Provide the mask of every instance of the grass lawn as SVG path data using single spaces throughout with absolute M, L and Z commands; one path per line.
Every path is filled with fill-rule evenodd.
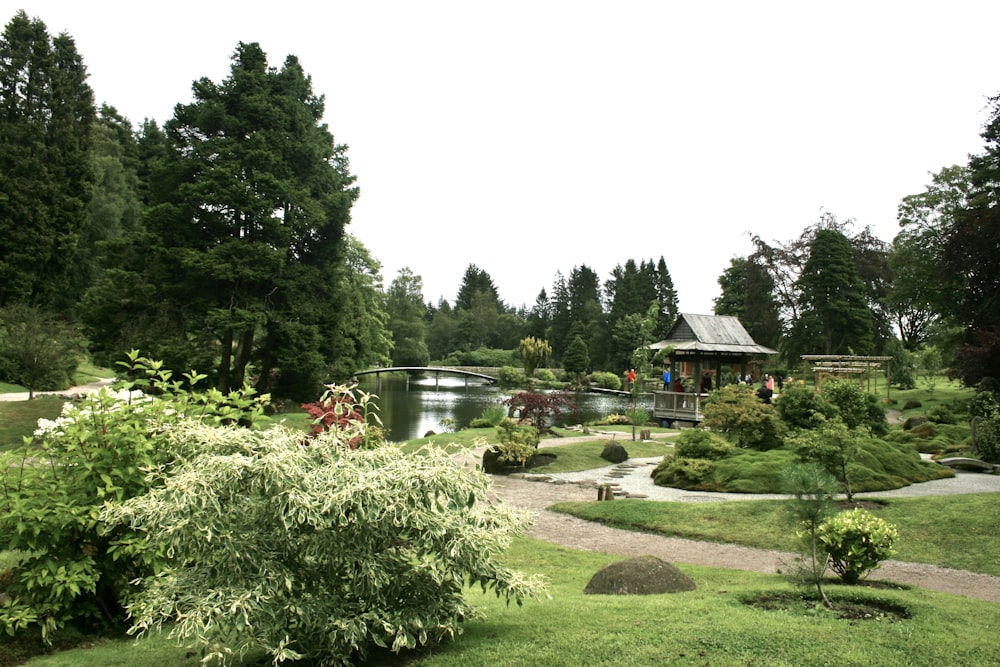
M 794 604 L 785 609 L 767 610 L 745 603 L 764 594 L 794 595 L 796 591 L 781 576 L 681 565 L 680 569 L 694 579 L 699 589 L 685 593 L 645 596 L 584 595 L 582 591 L 593 574 L 616 557 L 568 549 L 527 538 L 519 538 L 509 552 L 508 563 L 519 570 L 543 573 L 549 578 L 551 599 L 528 601 L 523 607 L 507 606 L 494 595 L 470 589 L 468 598 L 482 610 L 482 617 L 466 622 L 464 632 L 451 642 L 395 660 L 373 659 L 366 667 L 391 664 L 412 667 L 458 667 L 606 666 L 643 667 L 655 665 L 797 667 L 804 665 L 939 667 L 945 665 L 983 666 L 997 664 L 993 637 L 999 615 L 996 604 L 918 589 L 882 590 L 828 584 L 827 591 L 836 602 L 854 598 L 887 602 L 908 612 L 909 619 L 844 620 L 825 610 Z M 195 667 L 199 659 L 161 635 L 146 640 L 100 640 L 83 647 L 27 661 L 28 667 Z M 235 664 L 263 665 L 252 658 Z
M 1000 513 L 995 512 L 999 494 L 986 493 L 950 496 L 878 499 L 884 506 L 871 511 L 898 527 L 899 533 L 896 560 L 931 564 L 1000 576 L 1000 562 L 995 558 L 1000 549 Z M 692 503 L 653 502 L 638 500 L 624 500 L 616 502 L 580 502 L 560 503 L 551 509 L 617 527 L 705 541 L 732 543 L 751 547 L 792 551 L 796 548 L 787 515 L 785 501 L 775 500 Z
M 22 445 L 24 436 L 29 436 L 36 430 L 38 418 L 54 419 L 60 415 L 64 401 L 58 398 L 41 396 L 29 401 L 0 401 L 0 451 L 6 451 Z

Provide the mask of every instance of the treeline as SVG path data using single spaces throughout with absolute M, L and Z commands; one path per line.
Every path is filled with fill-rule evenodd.
M 65 359 L 83 349 L 98 363 L 110 365 L 134 348 L 174 369 L 198 369 L 224 392 L 249 383 L 260 391 L 301 400 L 313 400 L 324 383 L 348 378 L 357 370 L 383 364 L 422 365 L 431 362 L 515 365 L 518 343 L 528 336 L 549 342 L 553 364 L 618 372 L 635 364 L 634 351 L 663 338 L 677 314 L 678 298 L 665 260 L 629 259 L 602 278 L 584 263 L 556 276 L 530 308 L 505 305 L 487 272 L 470 264 L 453 302 L 425 303 L 421 278 L 405 268 L 385 286 L 377 259 L 347 231 L 352 206 L 359 194 L 346 152 L 322 121 L 325 106 L 299 61 L 291 55 L 274 68 L 258 44 L 237 44 L 227 79 L 194 81 L 192 102 L 178 105 L 162 126 L 147 118 L 136 128 L 110 105 L 96 106 L 83 61 L 70 35 L 49 36 L 45 24 L 20 12 L 5 26 L 0 47 L 0 379 L 42 386 L 66 381 L 69 369 Z M 753 253 L 733 259 L 721 277 L 715 313 L 738 316 L 757 341 L 781 351 L 780 363 L 792 367 L 802 353 L 892 354 L 894 376 L 903 380 L 918 356 L 924 366 L 947 364 L 967 384 L 1000 375 L 1000 265 L 998 149 L 1000 103 L 993 97 L 992 119 L 984 128 L 985 152 L 935 174 L 926 191 L 903 199 L 899 209 L 900 232 L 890 244 L 827 214 L 790 241 L 755 238 Z

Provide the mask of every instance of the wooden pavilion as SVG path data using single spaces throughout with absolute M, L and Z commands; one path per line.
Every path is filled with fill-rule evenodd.
M 719 388 L 723 370 L 728 369 L 741 379 L 750 374 L 754 381 L 760 380 L 764 359 L 770 355 L 777 354 L 776 350 L 756 343 L 736 317 L 692 314 L 680 314 L 665 339 L 651 345 L 650 350 L 673 349 L 668 355 L 673 386 L 654 392 L 653 416 L 668 424 L 678 421 L 697 423 L 703 419 L 699 406 L 710 389 Z M 683 387 L 677 386 L 678 378 L 682 381 Z

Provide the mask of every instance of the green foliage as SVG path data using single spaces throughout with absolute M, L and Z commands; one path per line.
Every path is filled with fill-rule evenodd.
M 786 504 L 788 514 L 796 528 L 796 536 L 799 547 L 799 554 L 795 564 L 789 575 L 794 582 L 807 586 L 815 586 L 819 599 L 830 606 L 823 587 L 824 575 L 827 569 L 828 559 L 824 543 L 820 538 L 820 527 L 829 515 L 837 490 L 837 481 L 818 464 L 813 462 L 788 466 L 782 473 L 782 490 L 794 498 Z
M 779 397 L 775 402 L 775 406 L 783 422 L 792 429 L 809 429 L 816 428 L 836 414 L 836 408 L 824 399 L 822 395 L 802 382 L 786 383 Z
M 729 442 L 707 430 L 699 429 L 685 429 L 678 437 L 673 440 L 675 456 L 686 458 L 696 458 L 712 460 L 722 459 L 733 453 L 733 447 Z
M 143 538 L 125 527 L 112 525 L 98 517 L 102 503 L 121 501 L 145 492 L 150 484 L 145 472 L 168 464 L 172 456 L 159 439 L 187 417 L 211 424 L 251 424 L 262 419 L 262 401 L 250 392 L 189 392 L 158 363 L 142 358 L 134 350 L 125 364 L 129 380 L 115 390 L 104 389 L 76 404 L 65 403 L 61 416 L 54 421 L 40 420 L 33 440 L 26 437 L 24 447 L 0 454 L 0 476 L 5 493 L 0 500 L 0 532 L 6 544 L 27 554 L 13 570 L 8 602 L 0 610 L 0 622 L 10 634 L 34 627 L 46 642 L 67 625 L 103 625 L 119 623 L 123 618 L 123 606 L 131 594 L 130 581 L 137 576 L 151 572 L 160 554 L 146 549 Z M 193 385 L 201 376 L 185 374 L 185 381 Z
M 103 518 L 143 533 L 151 549 L 166 556 L 166 566 L 158 576 L 147 578 L 131 609 L 135 633 L 169 627 L 172 634 L 195 644 L 208 657 L 226 664 L 250 650 L 264 649 L 276 663 L 298 659 L 341 665 L 362 658 L 376 646 L 398 650 L 431 644 L 453 636 L 476 611 L 463 597 L 468 583 L 517 603 L 542 591 L 542 581 L 507 569 L 498 561 L 514 537 L 529 526 L 530 516 L 490 500 L 488 477 L 457 465 L 442 450 L 426 449 L 417 461 L 393 447 L 351 450 L 349 443 L 366 426 L 353 421 L 345 431 L 328 430 L 303 447 L 300 434 L 281 427 L 252 431 L 184 423 L 168 432 L 168 446 L 176 456 L 174 465 L 154 471 L 150 492 L 105 509 Z
M 500 403 L 493 403 L 484 408 L 478 419 L 472 420 L 470 427 L 474 428 L 481 427 L 498 427 L 506 418 L 506 410 Z
M 514 351 L 507 349 L 496 349 L 484 347 L 480 347 L 470 351 L 458 351 L 454 352 L 451 358 L 456 362 L 452 365 L 470 366 L 491 367 L 514 366 Z
M 975 451 L 981 456 L 983 460 L 993 462 L 1000 462 L 1000 416 L 995 416 L 986 419 L 982 419 L 976 423 L 974 433 L 974 443 Z
M 853 499 L 852 478 L 852 471 L 860 451 L 861 441 L 860 435 L 838 420 L 826 422 L 814 430 L 804 430 L 789 438 L 788 445 L 804 463 L 814 462 L 818 464 L 841 484 L 849 502 Z
M 894 556 L 894 544 L 898 537 L 898 531 L 893 525 L 861 508 L 856 508 L 838 514 L 818 527 L 817 535 L 829 557 L 830 566 L 847 584 L 854 584 L 883 561 Z
M 930 408 L 926 411 L 926 417 L 932 422 L 939 424 L 944 424 L 953 425 L 957 423 L 958 417 L 950 406 L 944 405 L 938 405 Z
M 564 370 L 568 373 L 572 374 L 578 383 L 583 375 L 587 372 L 590 367 L 590 357 L 587 345 L 583 337 L 579 335 L 575 335 L 567 347 L 562 360 Z
M 874 435 L 879 436 L 888 432 L 888 424 L 885 413 L 877 397 L 863 390 L 857 382 L 844 379 L 831 379 L 824 383 L 821 389 L 822 397 L 837 409 L 837 416 L 851 429 L 864 428 Z
M 528 424 L 521 424 L 509 419 L 504 419 L 495 427 L 500 443 L 491 448 L 497 453 L 500 461 L 525 467 L 527 462 L 536 451 L 540 440 L 539 432 L 535 427 Z
M 622 383 L 621 378 L 617 375 L 613 373 L 604 371 L 595 371 L 590 374 L 590 382 L 599 388 L 617 391 L 621 389 Z
M 538 381 L 544 385 L 554 385 L 558 383 L 558 379 L 554 371 L 548 368 L 541 368 L 535 371 L 535 376 L 538 380 Z
M 758 399 L 752 387 L 743 384 L 729 385 L 711 393 L 703 405 L 704 421 L 703 425 L 724 435 L 727 439 L 738 447 L 761 450 L 767 450 L 781 446 L 784 427 L 773 406 L 765 404 Z
M 713 460 L 684 458 L 668 454 L 651 473 L 655 484 L 659 485 L 696 490 L 715 490 L 715 486 L 711 483 L 716 464 Z
M 360 435 L 348 443 L 353 448 L 364 448 L 369 449 L 385 444 L 385 431 L 378 413 L 378 406 L 374 401 L 375 397 L 354 387 L 338 385 L 330 385 L 318 401 L 301 405 L 312 420 L 311 435 L 314 437 L 319 434 L 332 429 L 344 431 L 355 422 L 364 422 L 367 426 Z
M 525 382 L 525 376 L 522 369 L 508 365 L 499 367 L 497 371 L 497 375 L 498 381 L 502 387 L 513 387 L 521 385 Z
M 644 426 L 650 422 L 650 415 L 648 411 L 641 407 L 633 406 L 628 408 L 627 413 L 630 423 L 636 426 Z
M 84 357 L 84 342 L 78 333 L 62 319 L 30 306 L 20 305 L 11 305 L 0 309 L 0 379 L 22 385 L 28 389 L 31 398 L 36 390 L 58 390 L 71 386 L 76 369 Z
M 521 358 L 525 370 L 525 374 L 529 379 L 533 377 L 535 370 L 546 363 L 552 354 L 552 347 L 547 341 L 538 339 L 532 336 L 528 336 L 520 341 L 518 348 L 518 353 Z

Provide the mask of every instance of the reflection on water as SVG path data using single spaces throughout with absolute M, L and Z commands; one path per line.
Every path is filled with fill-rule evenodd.
M 432 376 L 413 376 L 408 379 L 402 375 L 382 376 L 377 381 L 374 376 L 363 376 L 359 388 L 378 397 L 376 401 L 383 424 L 389 431 L 389 440 L 400 441 L 421 437 L 429 431 L 440 433 L 449 429 L 441 423 L 447 420 L 455 420 L 451 430 L 467 427 L 473 419 L 479 417 L 489 405 L 501 402 L 510 396 L 511 392 L 470 379 L 442 374 L 437 380 Z M 628 400 L 625 396 L 583 393 L 573 395 L 581 413 L 572 421 L 577 422 L 595 421 L 609 414 L 624 413 L 628 407 Z M 650 411 L 652 402 L 648 397 L 639 404 Z

